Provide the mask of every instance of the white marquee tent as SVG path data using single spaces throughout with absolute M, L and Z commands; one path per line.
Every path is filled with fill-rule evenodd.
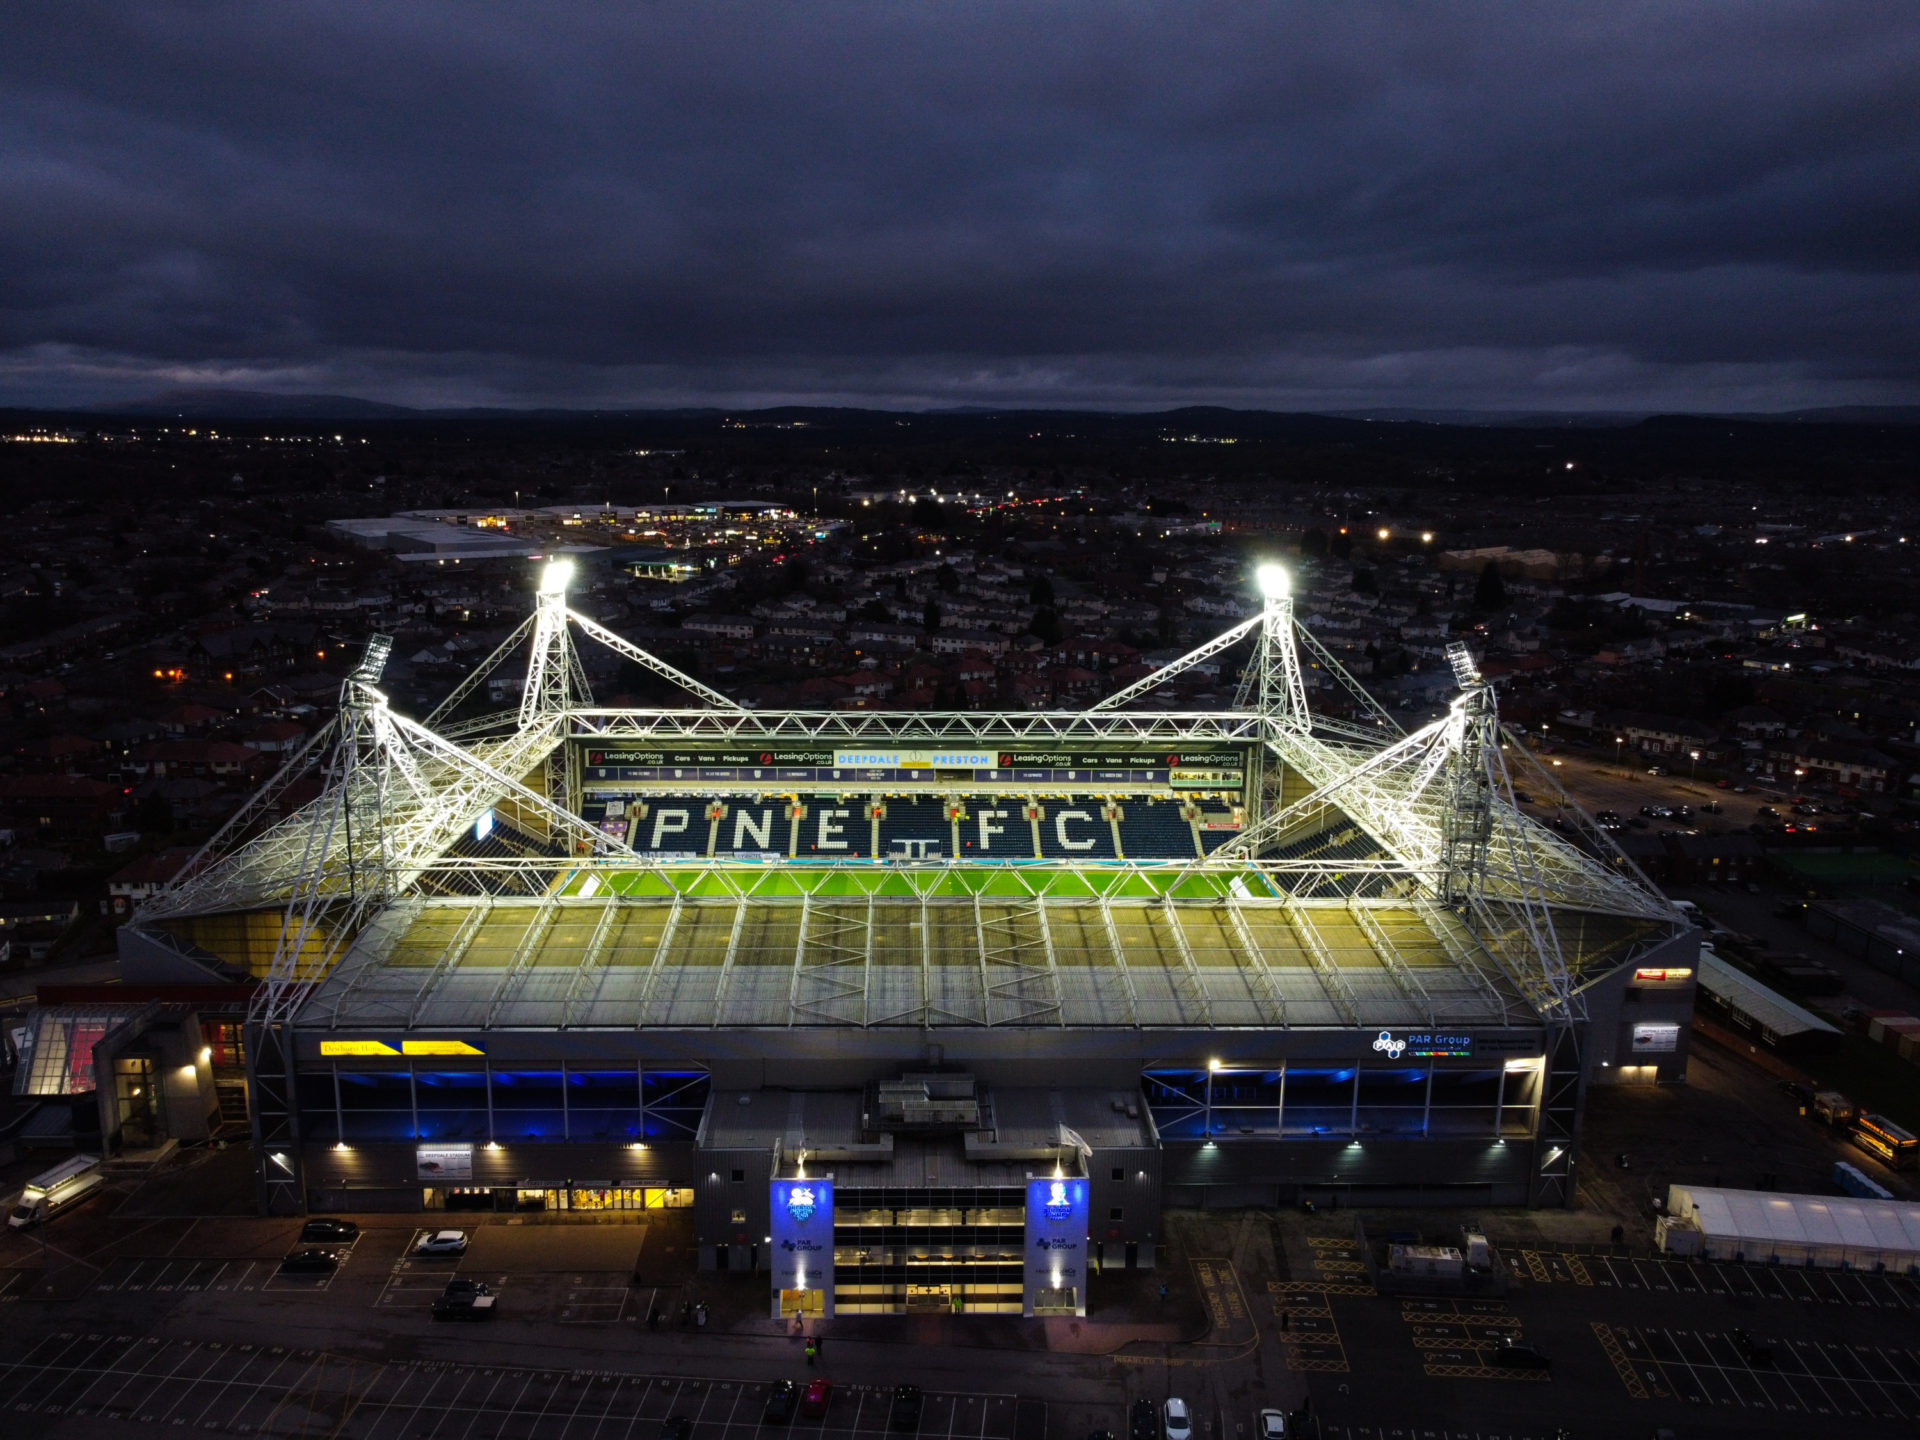
M 1675 1184 L 1669 1188 L 1668 1215 L 1700 1230 L 1702 1253 L 1711 1259 L 1752 1261 L 1903 1272 L 1920 1270 L 1920 1203 L 1737 1190 Z

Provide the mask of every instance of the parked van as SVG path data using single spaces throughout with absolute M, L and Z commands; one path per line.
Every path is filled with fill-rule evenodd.
M 104 1182 L 99 1156 L 77 1155 L 28 1182 L 8 1218 L 9 1229 L 20 1229 L 48 1219 L 85 1197 Z

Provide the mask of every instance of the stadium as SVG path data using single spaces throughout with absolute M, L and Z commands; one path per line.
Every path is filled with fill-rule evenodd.
M 1163 1208 L 1299 1202 L 1549 1206 L 1571 1204 L 1582 1104 L 1589 1083 L 1681 1078 L 1697 935 L 1500 727 L 1494 692 L 1463 645 L 1449 651 L 1459 691 L 1442 717 L 1407 733 L 1297 621 L 1285 570 L 1261 566 L 1259 609 L 1197 650 L 1081 712 L 751 711 L 569 607 L 570 563 L 551 561 L 526 622 L 424 721 L 397 714 L 378 686 L 389 643 L 377 635 L 343 688 L 338 714 L 122 932 L 128 977 L 255 976 L 245 1056 L 262 1210 L 692 1208 L 702 1267 L 764 1272 L 773 1313 L 1084 1313 L 1093 1275 L 1154 1264 Z M 681 708 L 606 709 L 590 696 L 576 643 L 604 644 L 686 692 Z M 1241 667 L 1231 710 L 1164 709 L 1161 685 L 1215 655 Z M 509 662 L 526 665 L 518 706 L 479 714 L 487 677 Z

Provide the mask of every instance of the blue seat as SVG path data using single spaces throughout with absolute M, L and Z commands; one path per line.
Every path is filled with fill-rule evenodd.
M 1142 860 L 1196 858 L 1193 827 L 1181 815 L 1179 801 L 1136 795 L 1122 801 L 1123 818 L 1120 823 L 1121 845 L 1126 858 Z
M 938 860 L 948 858 L 952 847 L 950 825 L 944 817 L 943 803 L 938 797 L 926 796 L 909 797 L 889 796 L 882 799 L 887 813 L 880 823 L 879 855 L 883 858 L 897 860 Z

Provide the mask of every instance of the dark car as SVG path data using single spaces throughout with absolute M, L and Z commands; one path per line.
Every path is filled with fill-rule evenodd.
M 430 1311 L 435 1321 L 456 1321 L 479 1322 L 494 1319 L 497 1313 L 496 1298 L 483 1286 L 476 1291 L 465 1291 L 444 1295 L 434 1301 Z
M 1780 1090 L 1799 1103 L 1808 1104 L 1812 1102 L 1815 1092 L 1810 1086 L 1790 1079 L 1784 1079 L 1777 1082 Z
M 1551 1362 L 1543 1353 L 1531 1346 L 1520 1344 L 1510 1338 L 1505 1340 L 1492 1351 L 1491 1360 L 1494 1367 L 1530 1370 L 1547 1370 L 1551 1368 Z
M 691 1433 L 692 1422 L 688 1417 L 673 1415 L 663 1420 L 659 1434 L 659 1440 L 687 1440 Z
M 1781 818 L 1779 810 L 1772 806 L 1759 806 L 1755 813 L 1761 819 L 1776 820 Z
M 356 1223 L 334 1218 L 318 1217 L 309 1220 L 303 1225 L 299 1239 L 302 1244 L 310 1244 L 332 1242 L 349 1242 L 357 1238 L 360 1229 Z
M 923 1394 L 920 1386 L 910 1384 L 901 1384 L 894 1387 L 889 1414 L 889 1428 L 898 1431 L 913 1431 L 919 1428 L 923 1407 Z
M 1159 1440 L 1159 1417 L 1153 1402 L 1145 1398 L 1134 1401 L 1130 1414 L 1130 1440 Z
M 443 1290 L 443 1298 L 454 1298 L 488 1296 L 493 1293 L 488 1285 L 483 1282 L 464 1277 L 455 1276 L 449 1279 Z
M 763 1423 L 784 1424 L 792 1419 L 797 1401 L 797 1387 L 791 1380 L 781 1380 L 773 1385 L 763 1409 Z
M 306 1248 L 290 1252 L 283 1259 L 279 1268 L 282 1274 L 331 1274 L 337 1269 L 340 1262 L 337 1252 L 319 1248 Z

